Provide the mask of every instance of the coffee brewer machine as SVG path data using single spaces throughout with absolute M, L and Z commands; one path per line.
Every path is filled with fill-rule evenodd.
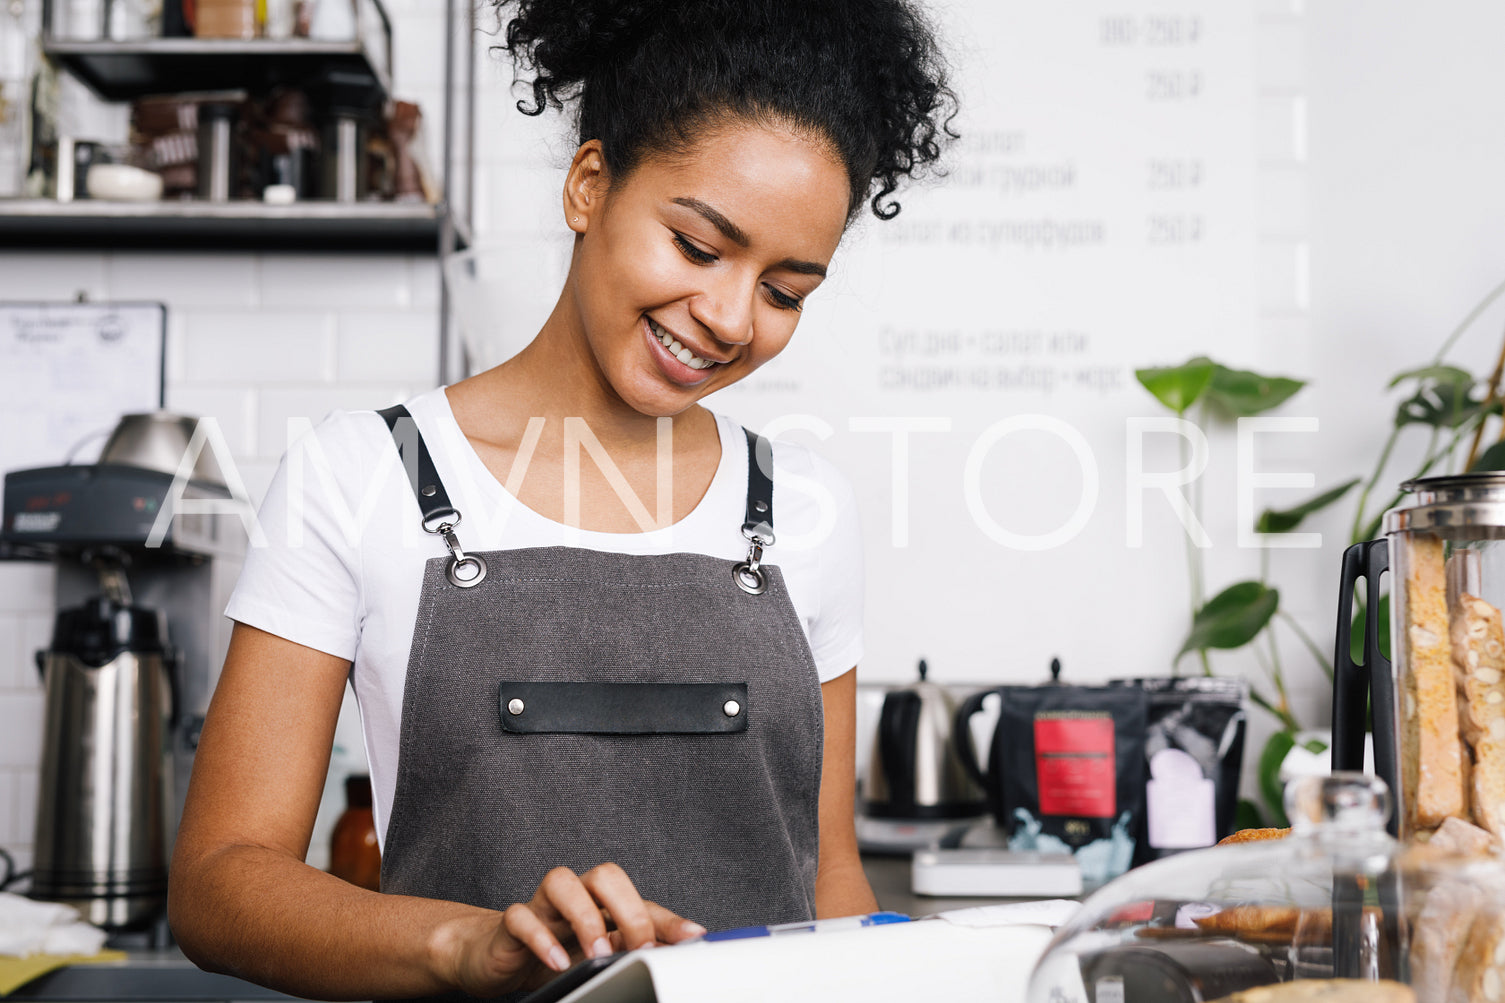
M 45 717 L 31 895 L 72 905 L 90 922 L 111 930 L 148 929 L 165 912 L 167 865 L 200 727 L 229 639 L 223 610 L 244 555 L 245 533 L 212 455 L 207 449 L 188 477 L 174 484 L 195 427 L 195 419 L 161 413 L 125 416 L 105 446 L 99 463 L 16 470 L 5 474 L 0 558 L 51 561 L 56 566 L 56 618 L 50 649 L 36 653 L 45 692 Z M 164 536 L 152 536 L 160 514 L 170 505 Z M 204 512 L 204 499 L 219 500 L 214 511 Z

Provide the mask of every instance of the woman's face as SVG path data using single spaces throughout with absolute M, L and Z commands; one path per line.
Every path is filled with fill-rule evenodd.
M 823 145 L 784 129 L 737 121 L 709 134 L 688 155 L 645 158 L 627 178 L 607 188 L 600 173 L 590 177 L 592 159 L 599 166 L 599 151 L 587 143 L 576 156 L 565 195 L 566 217 L 580 237 L 570 280 L 576 315 L 600 374 L 620 399 L 641 414 L 673 416 L 713 391 L 742 379 L 783 350 L 795 330 L 804 300 L 819 286 L 844 230 L 849 196 L 847 172 Z

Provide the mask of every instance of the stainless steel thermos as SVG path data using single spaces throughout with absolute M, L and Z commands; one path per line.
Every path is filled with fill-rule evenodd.
M 171 809 L 172 656 L 159 613 L 103 596 L 57 613 L 51 647 L 37 655 L 45 692 L 45 716 L 31 897 L 73 904 L 87 921 L 109 929 L 133 929 L 148 925 L 165 909 Z

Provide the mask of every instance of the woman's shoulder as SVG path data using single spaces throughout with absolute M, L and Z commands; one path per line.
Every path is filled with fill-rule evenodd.
M 337 409 L 330 412 L 319 422 L 307 428 L 302 435 L 290 438 L 290 453 L 296 450 L 319 452 L 332 462 L 342 464 L 369 463 L 372 458 L 394 448 L 392 433 L 380 412 L 388 406 L 373 400 L 373 407 L 358 409 Z M 444 393 L 441 386 L 408 399 L 401 404 L 415 420 L 421 432 L 436 420 L 436 395 Z

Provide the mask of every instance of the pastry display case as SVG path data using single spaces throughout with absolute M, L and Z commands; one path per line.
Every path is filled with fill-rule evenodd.
M 1425 843 L 1402 844 L 1384 831 L 1391 798 L 1383 782 L 1362 774 L 1340 773 L 1302 780 L 1289 786 L 1285 802 L 1294 827 L 1288 836 L 1188 852 L 1134 869 L 1089 898 L 1076 918 L 1060 930 L 1033 973 L 1030 1003 L 1280 1003 L 1297 1000 L 1416 1003 L 1505 1000 L 1505 864 L 1490 852 L 1490 834 L 1455 817 Z

